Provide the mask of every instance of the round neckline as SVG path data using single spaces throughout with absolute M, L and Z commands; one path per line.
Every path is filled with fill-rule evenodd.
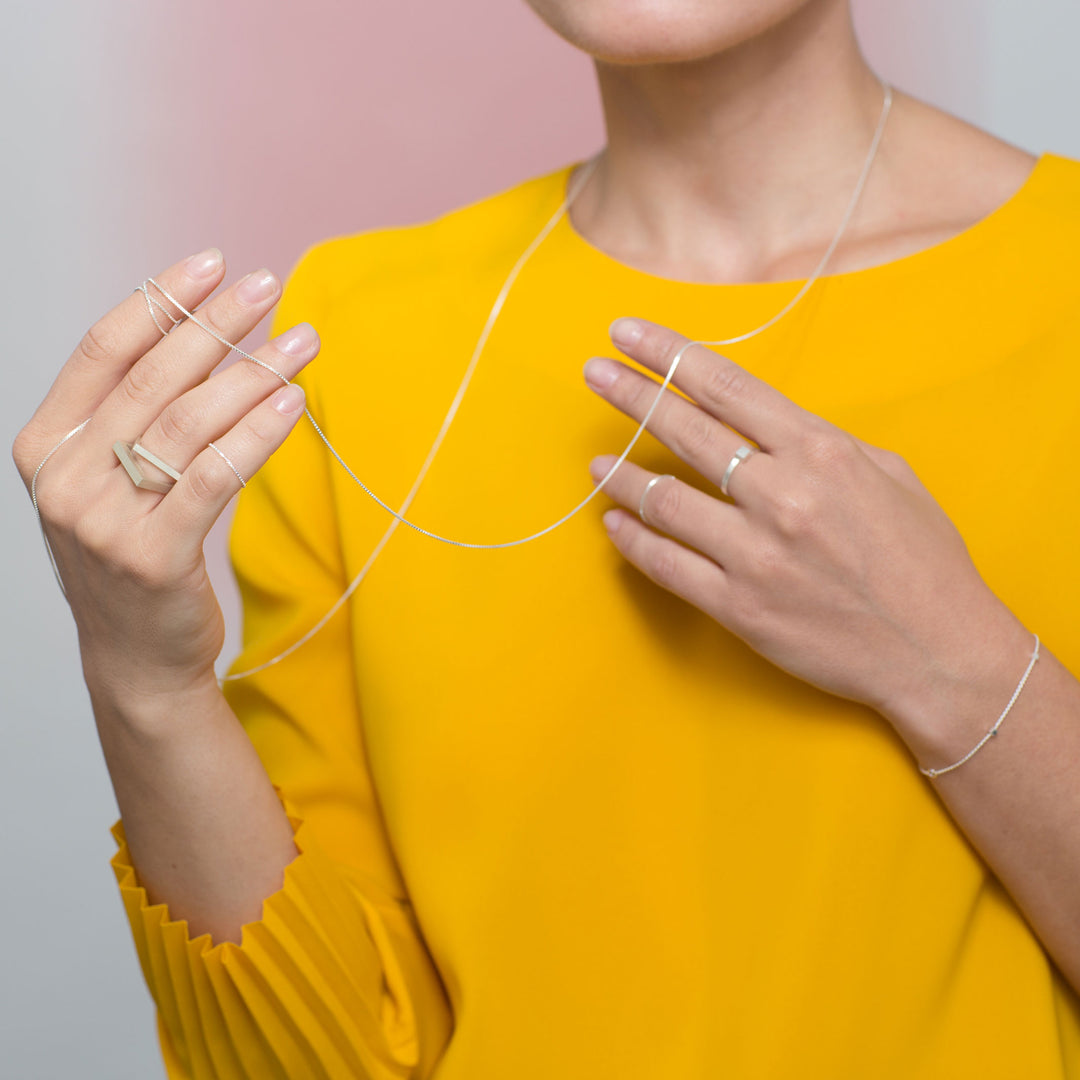
M 906 269 L 923 261 L 931 261 L 967 248 L 990 237 L 1020 209 L 1025 205 L 1046 172 L 1048 163 L 1054 155 L 1043 150 L 1020 186 L 1007 198 L 988 213 L 964 229 L 933 244 L 897 258 L 858 269 L 824 274 L 817 281 L 824 282 L 860 281 L 884 273 Z M 637 278 L 656 287 L 685 289 L 763 291 L 774 289 L 789 291 L 805 284 L 808 278 L 791 278 L 773 281 L 735 282 L 702 282 L 661 276 L 621 261 L 593 244 L 576 229 L 567 209 L 555 227 L 563 234 L 565 240 L 579 249 L 595 262 L 608 267 L 610 271 Z M 570 177 L 574 170 L 590 159 L 581 159 L 569 163 L 555 174 L 559 195 L 565 201 Z

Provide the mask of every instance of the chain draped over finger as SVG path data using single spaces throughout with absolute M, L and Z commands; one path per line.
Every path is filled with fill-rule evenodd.
M 621 510 L 609 511 L 604 520 L 616 548 L 652 580 L 700 607 L 706 597 L 718 598 L 726 589 L 726 572 L 745 565 L 753 547 L 752 526 L 747 517 L 767 508 L 779 473 L 778 465 L 820 420 L 729 359 L 662 326 L 637 319 L 619 319 L 612 326 L 612 339 L 623 353 L 649 371 L 662 376 L 683 393 L 657 393 L 657 383 L 644 372 L 608 358 L 594 357 L 585 364 L 586 382 L 608 402 L 639 423 L 652 411 L 647 426 L 653 435 L 719 491 L 719 497 L 677 477 L 653 473 L 624 460 L 604 486 L 609 496 L 636 516 Z M 604 454 L 589 464 L 595 482 L 603 478 L 615 466 L 616 458 Z

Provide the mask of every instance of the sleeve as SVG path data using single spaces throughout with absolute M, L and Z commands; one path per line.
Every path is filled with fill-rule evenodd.
M 385 831 L 365 756 L 346 603 L 314 636 L 274 664 L 259 668 L 302 637 L 346 590 L 325 446 L 304 417 L 284 443 L 240 493 L 231 529 L 229 549 L 243 604 L 243 646 L 228 675 L 255 669 L 252 675 L 224 682 L 224 693 L 258 752 L 291 823 L 298 854 L 284 871 L 282 888 L 264 900 L 260 920 L 243 925 L 241 943 L 213 943 L 208 932 L 191 941 L 186 920 L 171 919 L 167 904 L 150 905 L 128 851 L 122 819 L 111 828 L 118 850 L 111 860 L 144 977 L 156 1007 L 158 1036 L 169 1080 L 339 1080 L 421 1080 L 432 1073 L 453 1028 L 450 1005 L 406 893 Z M 321 331 L 320 245 L 306 254 L 289 279 L 270 330 L 273 335 L 304 319 Z M 313 415 L 320 416 L 314 374 L 330 343 L 323 337 L 323 351 L 301 376 Z

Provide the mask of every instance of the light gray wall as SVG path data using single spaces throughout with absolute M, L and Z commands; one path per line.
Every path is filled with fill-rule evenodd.
M 73 624 L 51 571 L 26 493 L 7 451 L 0 471 L 2 610 L 0 626 L 0 817 L 3 823 L 0 918 L 4 936 L 0 966 L 0 1076 L 21 1080 L 57 1080 L 61 1077 L 145 1079 L 164 1074 L 152 1038 L 153 1012 L 141 979 L 108 862 L 116 807 L 82 683 Z M 93 82 L 88 56 L 122 61 L 114 27 L 95 4 L 10 1 L 4 5 L 3 111 L 0 186 L 2 212 L 3 384 L 0 424 L 5 449 L 42 397 L 84 327 L 133 287 L 118 275 L 114 233 L 123 216 L 122 192 L 110 187 L 102 162 L 110 156 L 114 132 L 102 116 L 123 114 L 122 83 Z
M 0 923 L 6 931 L 0 963 L 0 1075 L 21 1080 L 141 1080 L 162 1075 L 148 1000 L 108 861 L 115 849 L 107 830 L 117 813 L 81 678 L 74 629 L 51 572 L 25 491 L 10 463 L 0 473 L 3 504 L 2 566 L 0 806 L 4 827 Z M 168 116 L 147 117 L 138 102 L 154 71 L 155 52 L 168 47 L 156 6 L 101 0 L 92 3 L 7 1 L 5 13 L 3 152 L 3 356 L 5 392 L 0 400 L 0 428 L 8 446 L 87 324 L 130 291 L 131 252 L 141 250 L 130 223 L 169 209 L 146 207 L 147 190 L 125 185 L 124 162 L 139 152 L 128 122 L 168 124 Z M 1073 56 L 1080 33 L 1080 6 L 1073 0 L 859 0 L 857 10 L 866 52 L 890 80 L 1033 151 L 1050 149 L 1080 157 L 1080 74 Z M 219 574 L 219 590 L 235 624 L 235 600 L 230 583 Z M 224 536 L 216 535 L 213 559 L 221 566 Z M 287 58 L 267 56 L 268 73 Z M 271 83 L 267 110 L 276 111 Z

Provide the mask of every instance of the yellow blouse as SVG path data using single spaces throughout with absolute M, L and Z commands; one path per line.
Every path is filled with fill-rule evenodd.
M 440 544 L 400 525 L 349 603 L 314 638 L 275 666 L 225 687 L 292 820 L 300 853 L 239 944 L 190 938 L 164 905 L 148 906 L 118 820 L 113 864 L 157 1017 L 169 1078 L 528 1080 L 723 1078 L 738 1080 L 1050 1080 L 1080 1076 L 1080 1003 L 882 716 L 784 675 L 707 616 L 654 585 L 619 556 L 599 522 L 605 495 L 541 541 L 490 552 Z M 775 328 L 725 352 L 799 403 L 871 442 L 902 452 L 957 524 L 987 582 L 1066 665 L 1080 672 L 1077 434 L 1080 430 L 1080 162 L 1044 153 L 1024 187 L 998 210 L 951 240 L 875 268 L 825 277 Z M 459 540 L 493 544 L 541 530 L 590 492 L 589 459 L 624 447 L 636 425 L 586 387 L 580 369 L 591 354 L 613 355 L 606 328 L 617 315 L 636 314 L 701 339 L 728 337 L 759 325 L 783 306 L 800 282 L 716 286 L 663 279 L 621 264 L 587 243 L 564 216 L 525 267 L 499 317 L 460 410 L 408 514 L 420 526 Z M 453 397 L 496 293 L 515 260 L 563 198 L 568 165 L 419 225 L 373 230 L 315 245 L 291 275 L 273 329 L 309 319 L 323 336 L 323 352 L 302 377 L 313 414 L 356 475 L 396 509 L 409 489 Z M 244 649 L 230 670 L 240 672 L 281 652 L 319 619 L 364 565 L 391 519 L 346 475 L 304 419 L 240 496 L 230 546 L 244 602 Z M 645 434 L 632 459 L 693 481 L 694 472 Z

